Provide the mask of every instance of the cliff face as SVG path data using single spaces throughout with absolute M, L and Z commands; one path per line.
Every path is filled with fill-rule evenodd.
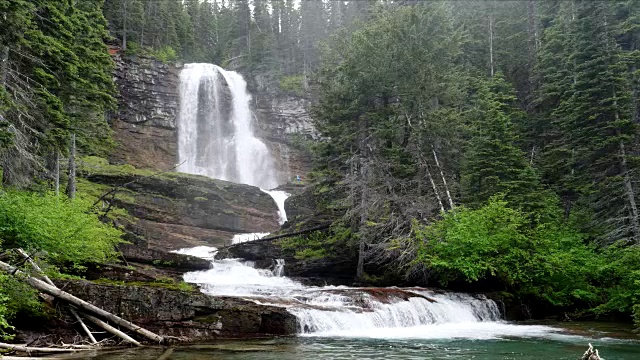
M 119 91 L 119 108 L 110 118 L 117 146 L 110 160 L 115 163 L 127 163 L 139 168 L 164 170 L 172 168 L 178 162 L 178 150 L 177 146 L 178 132 L 177 119 L 179 112 L 179 74 L 182 66 L 178 64 L 165 64 L 148 58 L 116 56 L 117 67 L 114 75 Z M 313 138 L 317 136 L 311 123 L 308 111 L 310 104 L 308 100 L 258 88 L 252 90 L 252 105 L 256 120 L 256 131 L 269 147 L 277 163 L 280 181 L 284 182 L 297 174 L 303 175 L 310 169 L 310 161 L 303 151 L 296 145 L 299 137 Z
M 306 99 L 277 93 L 272 91 L 256 90 L 254 97 L 256 117 L 262 138 L 266 142 L 279 165 L 281 180 L 290 180 L 297 175 L 304 175 L 310 170 L 311 160 L 300 146 L 300 141 L 304 139 L 314 139 L 318 137 L 317 131 L 313 127 L 309 113 L 310 102 Z
M 122 245 L 121 249 L 129 259 L 141 260 L 146 256 L 140 251 L 166 251 L 189 247 L 204 245 L 219 247 L 229 243 L 235 233 L 272 232 L 278 230 L 277 213 L 277 206 L 271 197 L 256 187 L 198 176 L 178 173 L 166 173 L 153 176 L 143 176 L 138 170 L 124 171 L 117 171 L 118 167 L 104 165 L 101 169 L 84 164 L 81 168 L 81 176 L 88 181 L 84 186 L 98 189 L 97 195 L 116 187 L 121 187 L 116 196 L 111 201 L 114 206 L 127 210 L 128 215 L 119 220 L 128 232 L 128 240 L 135 245 Z M 157 258 L 157 255 L 149 254 L 149 258 Z
M 180 66 L 164 64 L 148 58 L 132 57 L 123 58 L 117 55 L 114 77 L 119 91 L 118 109 L 111 117 L 111 122 L 117 146 L 110 159 L 116 163 L 128 163 L 140 168 L 147 168 L 167 170 L 173 167 L 177 159 L 177 128 L 176 119 L 179 109 L 179 78 Z

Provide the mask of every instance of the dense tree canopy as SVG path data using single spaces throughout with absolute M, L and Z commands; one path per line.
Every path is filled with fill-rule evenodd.
M 358 253 L 358 280 L 368 281 L 367 264 L 415 283 L 491 282 L 490 290 L 504 290 L 559 306 L 578 306 L 600 312 L 640 313 L 639 267 L 640 217 L 638 208 L 640 93 L 640 2 L 636 0 L 417 1 L 401 0 L 155 0 L 85 0 L 81 1 L 0 0 L 0 164 L 5 185 L 27 186 L 52 177 L 54 159 L 67 154 L 72 136 L 78 139 L 79 152 L 87 154 L 107 153 L 111 142 L 105 115 L 114 105 L 113 63 L 105 43 L 120 46 L 125 55 L 148 55 L 163 61 L 210 62 L 242 72 L 254 88 L 276 90 L 313 99 L 313 122 L 323 137 L 312 145 L 315 168 L 310 177 L 310 192 L 319 197 L 317 213 L 328 214 L 333 226 L 324 240 L 314 234 L 313 245 L 327 248 L 313 254 Z

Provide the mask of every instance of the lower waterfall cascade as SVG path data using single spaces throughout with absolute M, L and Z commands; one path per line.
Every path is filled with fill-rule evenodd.
M 286 267 L 283 261 L 277 260 L 272 269 L 256 269 L 253 262 L 237 259 L 211 260 L 217 250 L 213 247 L 198 247 L 176 251 L 181 253 L 205 258 L 213 261 L 211 269 L 186 273 L 183 278 L 186 282 L 198 284 L 203 293 L 215 296 L 232 296 L 247 299 L 257 303 L 284 307 L 297 318 L 300 336 L 328 336 L 374 338 L 426 338 L 457 337 L 479 339 L 488 339 L 512 336 L 544 337 L 557 332 L 556 328 L 538 325 L 514 325 L 502 320 L 502 316 L 496 303 L 482 295 L 475 295 L 419 288 L 358 288 L 342 286 L 306 286 L 281 274 Z

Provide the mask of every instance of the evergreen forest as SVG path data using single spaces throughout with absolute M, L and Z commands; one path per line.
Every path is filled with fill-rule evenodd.
M 108 262 L 117 257 L 116 245 L 122 242 L 121 231 L 95 207 L 96 197 L 76 190 L 75 159 L 82 156 L 107 157 L 115 145 L 109 121 L 118 104 L 110 46 L 126 56 L 146 56 L 165 63 L 208 62 L 243 73 L 252 89 L 264 89 L 310 100 L 318 139 L 300 138 L 297 145 L 313 159 L 313 171 L 305 176 L 305 194 L 314 207 L 314 215 L 295 225 L 298 230 L 328 223 L 328 229 L 287 239 L 281 243 L 302 258 L 334 258 L 349 254 L 357 259 L 357 284 L 424 285 L 465 291 L 498 292 L 516 302 L 578 317 L 640 320 L 640 0 L 553 0 L 489 1 L 348 0 L 0 0 L 0 173 L 0 246 L 6 255 L 16 248 L 39 252 L 49 265 L 52 276 L 80 276 L 87 264 Z M 34 292 L 7 274 L 0 276 L 0 325 L 9 335 L 12 322 L 26 312 L 42 311 Z

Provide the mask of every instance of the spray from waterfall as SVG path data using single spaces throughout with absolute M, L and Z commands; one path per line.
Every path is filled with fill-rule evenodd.
M 257 186 L 266 189 L 272 189 L 278 185 L 275 163 L 266 145 L 255 136 L 253 126 L 253 115 L 250 109 L 251 95 L 247 92 L 246 83 L 242 76 L 235 72 L 224 70 L 214 64 L 186 64 L 180 74 L 180 109 L 178 123 L 178 149 L 180 166 L 177 171 L 208 176 L 214 178 Z

